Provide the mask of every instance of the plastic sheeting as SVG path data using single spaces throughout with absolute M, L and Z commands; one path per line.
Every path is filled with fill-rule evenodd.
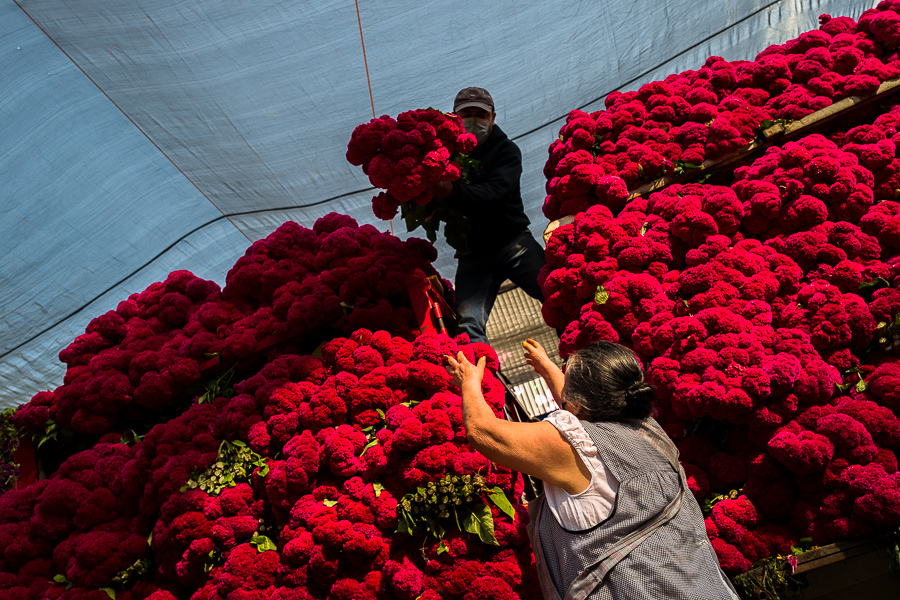
M 372 117 L 372 102 L 378 115 L 428 106 L 449 110 L 456 90 L 472 84 L 488 88 L 497 102 L 498 122 L 524 151 L 523 197 L 537 237 L 547 223 L 541 214 L 545 152 L 571 108 L 600 109 L 606 94 L 697 66 L 710 54 L 732 59 L 751 58 L 769 44 L 780 43 L 816 26 L 819 13 L 856 16 L 876 3 L 826 0 L 718 0 L 479 2 L 359 1 L 359 22 L 354 2 L 321 0 L 317 2 L 189 0 L 0 0 L 0 251 L 0 408 L 26 402 L 34 392 L 60 384 L 65 369 L 55 356 L 97 315 L 115 307 L 118 301 L 181 267 L 223 284 L 227 269 L 249 244 L 290 218 L 310 227 L 317 217 L 335 210 L 388 230 L 389 224 L 375 220 L 368 207 L 372 192 L 362 172 L 343 159 L 352 128 Z M 439 243 L 438 269 L 451 278 L 455 268 L 450 249 Z M 360 35 L 361 21 L 373 94 L 370 99 Z M 398 219 L 395 232 L 406 236 Z

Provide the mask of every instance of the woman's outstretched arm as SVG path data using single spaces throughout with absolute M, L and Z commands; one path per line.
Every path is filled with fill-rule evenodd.
M 560 368 L 552 361 L 544 348 L 535 340 L 529 338 L 521 344 L 525 350 L 524 356 L 527 364 L 531 366 L 537 374 L 543 378 L 547 385 L 554 399 L 558 406 L 563 407 L 563 401 L 562 396 L 564 385 L 564 375 Z
M 530 423 L 518 423 L 496 418 L 485 400 L 481 388 L 485 361 L 483 357 L 474 365 L 460 352 L 456 358 L 448 356 L 449 369 L 462 393 L 462 414 L 469 445 L 490 460 L 505 467 L 540 479 L 574 494 L 586 490 L 592 475 L 572 446 L 566 441 L 552 424 L 546 422 Z

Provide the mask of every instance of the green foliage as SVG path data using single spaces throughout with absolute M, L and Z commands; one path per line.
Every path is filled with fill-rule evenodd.
M 790 575 L 792 569 L 788 560 L 781 557 L 767 557 L 754 564 L 754 568 L 735 577 L 734 584 L 749 597 L 763 597 L 769 600 L 780 600 L 782 592 L 788 589 L 796 589 L 800 588 L 800 583 Z
M 847 392 L 851 389 L 855 389 L 857 392 L 862 393 L 867 389 L 868 385 L 862 377 L 862 372 L 859 367 L 855 367 L 842 372 L 842 383 L 835 386 L 838 394 L 843 394 Z
M 702 169 L 702 165 L 695 164 L 680 160 L 675 160 L 677 161 L 673 161 L 674 167 L 674 174 L 678 176 L 689 174 L 690 172 Z
M 268 537 L 255 532 L 251 538 L 249 543 L 260 553 L 268 551 L 277 551 L 278 549 L 277 545 Z
M 450 527 L 476 535 L 483 543 L 497 545 L 491 509 L 488 502 L 494 503 L 498 509 L 512 519 L 516 512 L 500 487 L 486 487 L 483 476 L 476 474 L 459 476 L 449 475 L 436 482 L 431 482 L 404 496 L 398 506 L 398 532 L 412 534 L 422 532 L 441 540 Z M 439 545 L 439 552 L 448 551 L 448 547 Z
M 146 434 L 142 435 L 137 434 L 134 430 L 130 429 L 125 431 L 120 439 L 120 443 L 128 445 L 133 445 L 138 443 L 144 438 Z
M 704 515 L 707 516 L 711 513 L 713 508 L 717 503 L 727 499 L 736 499 L 740 494 L 741 490 L 737 489 L 736 490 L 732 490 L 727 493 L 713 496 L 704 500 L 702 508 Z
M 791 119 L 769 119 L 763 120 L 760 124 L 760 132 L 770 128 L 776 125 L 781 125 L 783 129 L 786 129 L 789 124 L 793 122 Z
M 131 587 L 137 580 L 142 579 L 149 575 L 154 569 L 154 564 L 150 558 L 145 557 L 138 560 L 128 568 L 118 573 L 112 578 L 110 587 L 106 588 L 100 588 L 108 594 L 113 593 L 109 598 L 115 599 L 115 590 L 123 590 Z
M 470 184 L 472 175 L 480 170 L 481 161 L 472 158 L 467 155 L 457 154 L 453 157 L 453 161 L 456 162 L 460 169 L 460 177 L 459 181 L 466 184 Z
M 43 431 L 34 437 L 35 443 L 35 448 L 40 449 L 49 442 L 57 440 L 61 429 L 53 419 L 48 419 L 44 426 Z
M 888 352 L 892 351 L 896 353 L 900 348 L 900 312 L 899 310 L 891 322 L 879 321 L 876 325 L 876 329 L 873 343 L 867 350 L 867 352 L 878 351 Z
M 791 545 L 791 552 L 793 556 L 799 556 L 804 553 L 819 547 L 815 546 L 811 537 L 806 537 L 800 539 L 797 546 Z
M 220 444 L 216 462 L 201 473 L 192 476 L 186 485 L 181 488 L 182 492 L 191 489 L 199 489 L 213 495 L 217 495 L 226 487 L 234 487 L 240 482 L 248 482 L 255 469 L 260 477 L 265 477 L 269 470 L 267 459 L 256 453 L 239 440 L 232 442 L 224 441 Z
M 197 404 L 210 403 L 218 397 L 232 398 L 236 393 L 233 388 L 232 384 L 236 371 L 236 367 L 232 366 L 221 375 L 206 384 L 204 393 L 198 397 Z
M 445 222 L 444 235 L 449 245 L 455 249 L 462 251 L 467 249 L 466 237 L 471 231 L 471 223 L 458 206 L 452 204 L 448 198 L 435 198 L 423 207 L 412 202 L 405 202 L 400 204 L 400 215 L 406 225 L 408 233 L 420 227 L 424 230 L 427 238 L 432 242 L 436 241 L 441 222 Z
M 360 457 L 364 455 L 371 448 L 378 444 L 376 436 L 378 432 L 382 429 L 385 417 L 384 411 L 380 409 L 376 409 L 377 413 L 381 419 L 381 423 L 369 426 L 362 429 L 362 431 L 366 436 L 368 441 L 367 443 L 361 452 Z
M 603 285 L 599 285 L 596 290 L 594 298 L 594 303 L 601 305 L 605 304 L 609 298 L 609 293 Z
M 0 492 L 11 489 L 19 476 L 20 466 L 15 459 L 15 453 L 18 448 L 23 432 L 16 427 L 12 420 L 12 415 L 16 412 L 17 408 L 10 408 L 0 412 Z

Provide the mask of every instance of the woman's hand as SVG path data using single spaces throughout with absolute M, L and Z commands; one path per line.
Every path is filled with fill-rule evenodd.
M 556 403 L 562 408 L 563 402 L 562 396 L 565 380 L 564 375 L 560 368 L 551 360 L 543 347 L 536 341 L 530 338 L 522 343 L 525 352 L 524 356 L 527 362 L 534 370 L 546 383 Z
M 535 340 L 530 338 L 521 343 L 525 351 L 524 355 L 527 364 L 531 366 L 537 374 L 546 379 L 546 378 L 553 370 L 557 368 L 543 347 Z
M 452 356 L 447 355 L 448 369 L 449 374 L 453 377 L 454 383 L 461 388 L 465 385 L 476 385 L 480 388 L 483 379 L 486 360 L 485 356 L 480 357 L 476 364 L 472 364 L 460 350 L 455 360 Z

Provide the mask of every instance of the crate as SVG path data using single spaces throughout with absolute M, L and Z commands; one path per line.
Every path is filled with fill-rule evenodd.
M 890 570 L 888 550 L 873 539 L 838 542 L 799 555 L 792 577 L 800 585 L 800 589 L 784 589 L 778 593 L 781 600 L 896 600 L 900 599 L 900 572 Z M 753 595 L 741 595 L 756 600 L 773 600 L 766 592 L 759 592 Z M 754 568 L 749 574 L 760 571 Z

